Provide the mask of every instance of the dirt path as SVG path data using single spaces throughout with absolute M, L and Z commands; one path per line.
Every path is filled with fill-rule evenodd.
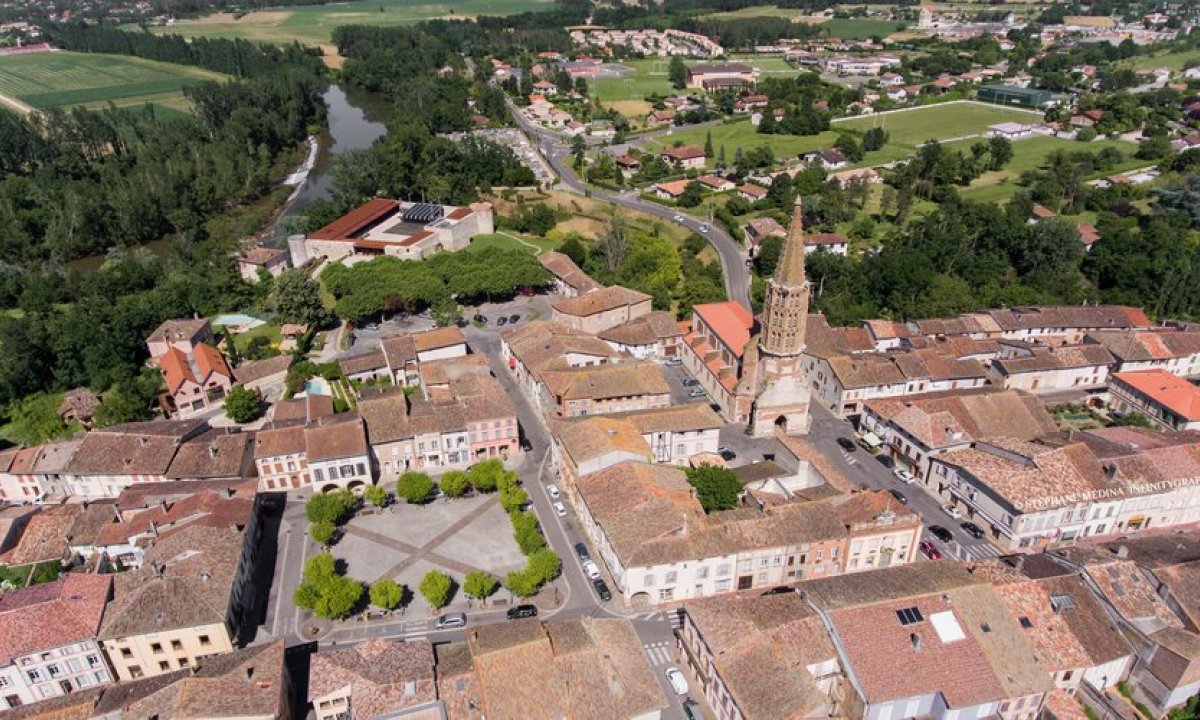
M 23 115 L 32 113 L 35 108 L 13 97 L 0 93 L 0 104 L 6 105 L 12 109 Z

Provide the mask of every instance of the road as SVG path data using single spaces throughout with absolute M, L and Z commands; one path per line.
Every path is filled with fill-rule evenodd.
M 516 124 L 535 141 L 549 164 L 558 175 L 561 183 L 576 192 L 615 205 L 651 215 L 681 225 L 691 231 L 702 234 L 714 248 L 721 264 L 727 296 L 750 309 L 750 274 L 746 263 L 748 256 L 742 246 L 720 227 L 685 213 L 680 209 L 668 207 L 641 199 L 636 190 L 619 193 L 609 192 L 587 185 L 567 163 L 570 149 L 563 137 L 528 120 L 510 101 L 509 108 Z

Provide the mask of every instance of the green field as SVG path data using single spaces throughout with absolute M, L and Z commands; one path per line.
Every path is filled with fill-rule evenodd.
M 885 37 L 899 30 L 904 23 L 888 20 L 868 19 L 864 18 L 838 19 L 834 18 L 820 25 L 823 34 L 845 40 L 865 40 L 876 36 Z
M 503 231 L 491 234 L 476 235 L 471 240 L 468 250 L 480 250 L 494 247 L 507 250 L 519 250 L 536 254 L 557 248 L 558 243 L 541 237 L 524 237 Z
M 1075 152 L 1082 151 L 1096 153 L 1107 148 L 1119 149 L 1126 157 L 1126 161 L 1113 168 L 1097 175 L 1105 176 L 1147 165 L 1146 161 L 1132 158 L 1137 146 L 1131 143 L 1117 140 L 1104 140 L 1086 143 L 1051 137 L 1036 137 L 1013 141 L 1013 158 L 1003 170 L 986 173 L 961 192 L 963 198 L 983 202 L 1000 202 L 1010 198 L 1023 188 L 1016 181 L 1022 173 L 1042 167 L 1050 156 L 1057 151 Z M 948 149 L 966 152 L 976 140 L 966 140 L 946 145 Z
M 1176 71 L 1184 70 L 1188 63 L 1200 63 L 1200 50 L 1185 51 L 1133 58 L 1129 62 L 1130 66 L 1136 70 L 1151 70 L 1163 67 Z
M 426 0 L 358 0 L 351 2 L 304 6 L 285 6 L 266 11 L 251 12 L 236 19 L 230 13 L 219 13 L 155 29 L 155 33 L 176 33 L 188 36 L 228 37 L 277 42 L 297 40 L 310 44 L 325 45 L 330 43 L 332 30 L 339 25 L 368 25 L 385 26 L 406 25 L 437 18 L 468 18 L 480 15 L 506 15 L 549 8 L 553 0 L 467 0 L 430 3 Z
M 107 106 L 109 102 L 122 107 L 151 103 L 174 112 L 186 112 L 189 106 L 180 91 L 184 87 L 209 80 L 223 80 L 223 75 L 191 67 L 151 61 L 134 57 L 66 52 L 51 52 L 0 58 L 0 93 L 14 97 L 38 109 L 78 106 L 94 108 Z
M 917 146 L 931 139 L 946 140 L 985 132 L 991 125 L 1006 122 L 1016 122 L 1026 124 L 1041 121 L 1041 114 L 975 103 L 955 103 L 928 106 L 915 110 L 855 118 L 835 122 L 834 127 L 864 131 L 874 127 L 882 127 L 889 132 L 890 142 Z

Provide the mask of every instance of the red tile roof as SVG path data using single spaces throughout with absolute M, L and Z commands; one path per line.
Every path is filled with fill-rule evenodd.
M 1156 369 L 1144 371 L 1116 373 L 1114 378 L 1189 422 L 1200 420 L 1200 389 L 1183 379 L 1163 370 Z
M 368 225 L 381 219 L 385 216 L 398 210 L 397 201 L 375 197 L 358 208 L 310 234 L 310 239 L 325 240 L 339 240 L 348 239 Z
M 725 302 L 700 304 L 693 307 L 693 312 L 703 320 L 729 349 L 738 357 L 742 356 L 746 344 L 749 340 L 754 321 L 748 309 L 736 301 L 723 301 Z
M 94 638 L 98 632 L 111 584 L 111 577 L 104 575 L 69 574 L 63 579 L 0 595 L 0 662 L 7 664 L 14 658 L 39 651 L 52 649 Z

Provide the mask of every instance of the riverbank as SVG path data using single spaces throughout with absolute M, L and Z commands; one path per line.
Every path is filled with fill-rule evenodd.
M 320 147 L 319 138 L 313 134 L 308 137 L 309 151 L 308 156 L 302 164 L 291 174 L 284 181 L 283 185 L 294 186 L 302 186 L 306 181 L 309 174 L 315 166 Z

